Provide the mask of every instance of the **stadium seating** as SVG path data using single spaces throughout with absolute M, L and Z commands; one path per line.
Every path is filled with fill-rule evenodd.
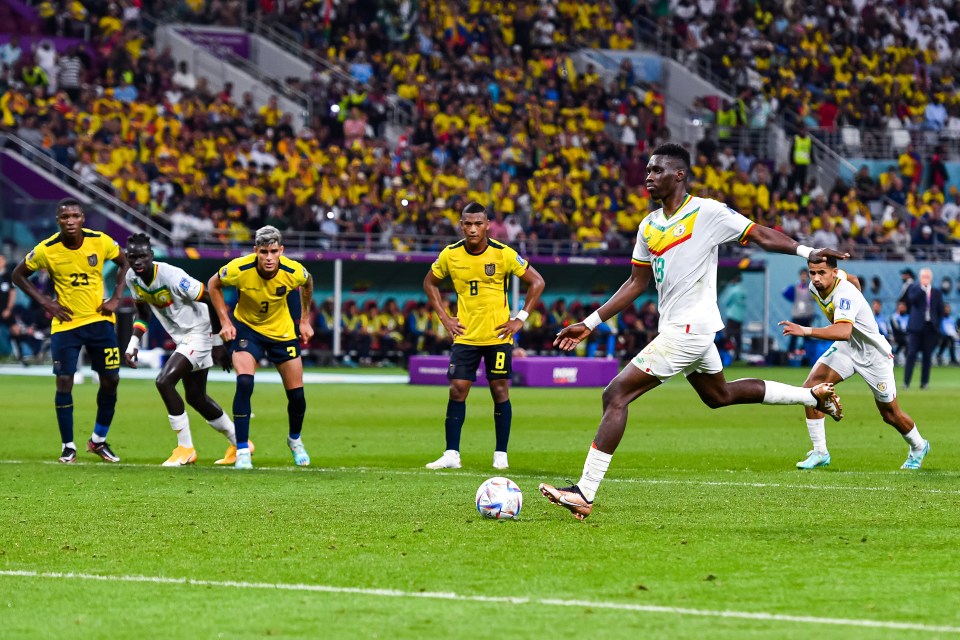
M 652 205 L 642 185 L 647 152 L 664 138 L 665 100 L 657 87 L 637 84 L 629 65 L 609 84 L 592 68 L 576 70 L 568 51 L 571 46 L 626 47 L 650 27 L 643 6 L 624 14 L 612 3 L 518 3 L 516 14 L 497 15 L 498 5 L 458 5 L 428 1 L 405 20 L 379 14 L 364 3 L 347 4 L 340 13 L 324 13 L 327 4 L 274 6 L 260 17 L 291 29 L 308 46 L 354 75 L 357 85 L 317 84 L 306 89 L 324 93 L 326 105 L 298 135 L 276 107 L 255 108 L 246 96 L 211 94 L 189 69 L 177 69 L 167 53 L 152 49 L 137 13 L 90 8 L 91 53 L 79 56 L 90 86 L 49 95 L 13 83 L 0 100 L 4 129 L 29 136 L 74 164 L 74 171 L 107 185 L 123 200 L 169 227 L 178 243 L 246 244 L 250 228 L 267 223 L 302 233 L 304 247 L 402 251 L 435 249 L 438 239 L 455 237 L 456 212 L 469 200 L 479 200 L 496 212 L 492 235 L 534 254 L 629 253 L 637 223 Z M 693 192 L 723 200 L 761 222 L 811 236 L 827 225 L 836 229 L 834 242 L 862 254 L 883 254 L 895 233 L 897 211 L 908 213 L 911 230 L 931 214 L 922 189 L 900 203 L 883 189 L 869 197 L 844 185 L 797 184 L 758 147 L 752 148 L 751 122 L 757 110 L 801 108 L 807 124 L 839 125 L 837 147 L 850 153 L 870 147 L 877 137 L 843 113 L 830 115 L 824 105 L 852 102 L 844 82 L 803 66 L 790 51 L 820 51 L 839 74 L 850 67 L 848 41 L 833 42 L 807 28 L 815 13 L 787 17 L 779 4 L 734 2 L 730 11 L 705 15 L 713 71 L 742 90 L 735 105 L 704 96 L 703 122 L 726 123 L 698 148 Z M 890 150 L 901 156 L 901 176 L 908 185 L 930 165 L 910 123 L 890 116 L 883 134 Z M 394 141 L 385 135 L 384 100 L 390 95 L 411 101 L 415 122 Z M 657 31 L 688 47 L 687 29 L 712 3 L 699 3 L 692 18 L 672 22 L 673 35 Z M 223 5 L 181 6 L 198 21 L 222 18 Z M 739 49 L 723 33 L 732 16 L 743 21 Z M 75 8 L 42 23 L 44 28 L 73 24 Z M 896 59 L 921 63 L 922 51 L 900 46 Z M 956 214 L 949 210 L 947 243 L 960 239 Z M 51 74 L 59 80 L 68 57 L 62 53 Z M 915 121 L 923 104 L 912 106 Z M 795 213 L 800 224 L 782 218 Z

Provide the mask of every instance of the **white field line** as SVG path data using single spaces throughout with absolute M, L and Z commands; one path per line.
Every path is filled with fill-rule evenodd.
M 944 495 L 960 495 L 960 489 L 932 489 L 913 487 L 889 486 L 838 485 L 724 481 L 651 478 L 615 478 L 606 478 L 603 482 L 648 485 L 671 485 L 773 489 L 881 492 Z M 411 476 L 431 476 L 439 478 L 454 476 L 482 478 L 489 477 L 490 473 L 483 471 L 449 470 L 429 470 L 364 467 L 304 467 L 287 466 L 283 467 L 256 467 L 253 472 L 322 473 L 350 473 Z M 67 466 L 51 460 L 0 460 L 0 465 L 32 465 Z M 177 471 L 162 467 L 158 464 L 121 463 L 115 468 L 137 468 L 152 469 L 169 473 L 177 473 Z M 524 473 L 508 473 L 512 479 L 549 480 L 546 476 Z M 109 468 L 113 466 L 100 462 L 76 462 L 69 466 L 93 466 Z M 222 466 L 223 473 L 232 473 L 234 469 Z
M 304 374 L 304 382 L 310 384 L 409 384 L 409 375 L 397 374 L 351 373 L 347 371 L 340 373 L 318 373 L 307 370 Z M 0 376 L 4 375 L 22 377 L 52 377 L 49 366 L 39 366 L 27 368 L 13 365 L 0 365 Z M 125 368 L 122 373 L 122 379 L 154 380 L 159 372 L 157 369 L 133 369 Z M 235 382 L 236 378 L 234 374 L 214 369 L 209 370 L 208 380 L 214 382 Z M 257 375 L 257 382 L 276 384 L 282 382 L 279 374 L 274 371 L 260 371 Z M 93 373 L 87 366 L 82 369 L 86 381 L 94 380 Z
M 405 598 L 485 603 L 558 607 L 564 608 L 577 607 L 630 612 L 776 622 L 917 631 L 932 633 L 960 634 L 960 627 L 865 619 L 835 618 L 742 611 L 702 609 L 583 600 L 551 599 L 524 597 L 469 595 L 452 592 L 413 592 L 400 590 L 289 583 L 263 583 L 239 581 L 222 581 L 156 576 L 128 575 L 110 575 L 19 570 L 0 570 L 1 577 L 156 584 L 186 586 L 215 587 L 233 589 L 267 590 L 344 594 L 371 597 Z

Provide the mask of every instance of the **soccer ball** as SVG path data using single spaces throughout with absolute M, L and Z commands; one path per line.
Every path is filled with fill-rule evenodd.
M 506 477 L 493 477 L 484 482 L 476 492 L 476 506 L 479 513 L 486 518 L 497 519 L 518 519 L 521 510 L 523 497 L 520 489 L 516 483 Z

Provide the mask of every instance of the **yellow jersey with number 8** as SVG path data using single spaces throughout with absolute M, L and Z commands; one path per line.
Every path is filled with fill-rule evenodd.
M 275 276 L 269 279 L 264 279 L 257 270 L 257 257 L 255 253 L 233 260 L 219 270 L 219 278 L 224 285 L 237 287 L 239 295 L 234 314 L 235 318 L 267 338 L 278 341 L 286 341 L 297 338 L 287 302 L 287 294 L 306 283 L 309 277 L 307 270 L 298 262 L 280 255 L 279 268 Z
M 450 276 L 457 294 L 457 317 L 466 329 L 465 335 L 455 337 L 454 342 L 468 345 L 485 346 L 512 342 L 512 338 L 504 339 L 498 337 L 496 327 L 511 319 L 507 295 L 512 275 L 522 276 L 530 264 L 509 246 L 488 238 L 488 247 L 478 255 L 467 252 L 466 243 L 462 240 L 443 249 L 431 268 L 435 276 L 441 280 Z
M 25 266 L 32 271 L 44 269 L 48 272 L 54 285 L 57 300 L 60 305 L 69 309 L 72 317 L 70 321 L 64 322 L 54 318 L 52 322 L 51 334 L 73 329 L 89 324 L 105 320 L 115 322 L 114 314 L 103 315 L 97 311 L 105 298 L 103 271 L 106 261 L 115 259 L 121 253 L 118 244 L 106 234 L 83 229 L 83 241 L 80 247 L 72 250 L 64 245 L 59 232 L 35 246 L 25 259 Z

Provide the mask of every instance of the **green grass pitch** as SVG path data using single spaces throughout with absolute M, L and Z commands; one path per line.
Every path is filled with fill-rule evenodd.
M 960 430 L 957 423 L 960 370 L 935 369 L 929 391 L 902 391 L 900 399 L 933 446 L 921 472 L 899 471 L 908 447 L 892 429 L 882 423 L 859 377 L 839 386 L 847 417 L 827 427 L 833 466 L 809 473 L 793 469 L 809 447 L 801 408 L 745 406 L 710 411 L 683 380 L 674 380 L 633 403 L 627 432 L 589 519 L 580 523 L 539 496 L 536 483 L 576 480 L 600 415 L 600 389 L 513 389 L 514 422 L 508 475 L 524 490 L 524 508 L 517 522 L 483 521 L 472 503 L 478 484 L 492 475 L 492 403 L 486 388 L 476 388 L 468 402 L 461 471 L 429 472 L 422 467 L 441 453 L 446 389 L 389 385 L 309 385 L 304 439 L 314 463 L 311 469 L 295 469 L 285 443 L 285 399 L 280 385 L 258 384 L 253 397 L 256 471 L 241 473 L 211 465 L 224 451 L 226 441 L 190 412 L 200 463 L 188 469 L 159 467 L 176 443 L 152 383 L 124 379 L 110 441 L 123 463 L 105 464 L 84 451 L 77 466 L 59 465 L 52 378 L 0 378 L 0 638 L 262 637 L 355 638 L 929 638 L 960 637 Z M 78 444 L 90 437 L 96 388 L 87 382 L 74 390 Z M 729 379 L 755 374 L 800 384 L 806 370 L 729 370 Z M 233 386 L 211 383 L 211 394 L 229 409 Z

